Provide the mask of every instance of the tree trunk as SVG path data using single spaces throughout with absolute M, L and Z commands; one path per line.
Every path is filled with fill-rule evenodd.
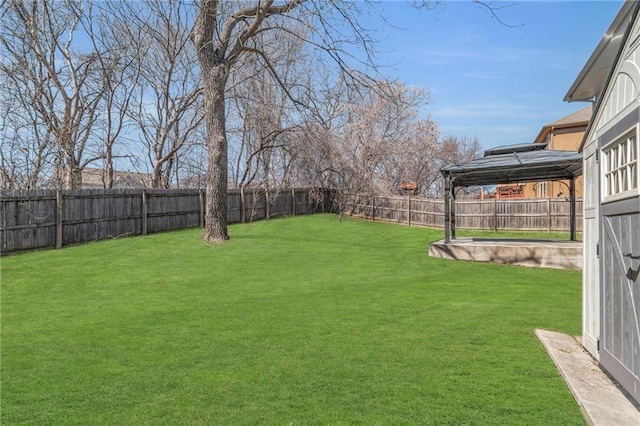
M 162 184 L 162 176 L 161 163 L 156 160 L 152 173 L 151 185 L 153 189 L 158 189 L 163 187 Z
M 113 188 L 114 179 L 113 158 L 112 145 L 108 143 L 106 151 L 106 169 L 105 184 L 105 188 L 109 189 Z
M 80 189 L 82 186 L 82 170 L 77 160 L 73 154 L 70 155 L 71 149 L 67 149 L 65 153 L 65 160 L 64 175 L 65 185 L 66 189 Z M 71 144 L 63 145 L 64 146 L 68 146 Z
M 225 121 L 225 88 L 228 72 L 226 62 L 212 64 L 208 69 L 203 69 L 205 119 L 207 144 L 208 166 L 206 183 L 205 240 L 210 241 L 221 241 L 228 240 L 227 223 L 227 160 L 228 156 Z
M 82 186 L 82 171 L 80 167 L 74 162 L 66 166 L 65 173 L 65 183 L 66 189 L 80 189 Z

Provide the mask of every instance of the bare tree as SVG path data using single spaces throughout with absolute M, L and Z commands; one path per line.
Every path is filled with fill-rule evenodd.
M 101 159 L 104 163 L 103 172 L 103 183 L 105 188 L 113 188 L 115 175 L 115 160 L 119 158 L 130 158 L 135 154 L 126 151 L 133 145 L 130 136 L 132 124 L 131 116 L 136 86 L 141 78 L 141 62 L 140 55 L 144 53 L 139 47 L 138 40 L 144 39 L 146 35 L 139 26 L 131 25 L 131 17 L 135 15 L 131 4 L 126 2 L 102 2 L 100 6 L 89 10 L 87 18 L 86 32 L 95 52 L 101 52 L 97 57 L 100 73 L 98 77 L 104 86 L 104 94 L 99 111 L 100 117 L 95 126 L 96 139 L 102 142 Z
M 2 81 L 0 97 L 1 136 L 0 143 L 0 186 L 5 189 L 36 188 L 51 172 L 51 166 L 56 152 L 53 145 L 53 136 L 50 129 L 41 122 L 38 115 L 31 107 L 29 92 L 34 88 L 29 83 L 23 79 L 23 73 L 7 73 L 7 69 L 2 66 Z
M 403 152 L 403 141 L 409 136 L 418 117 L 417 107 L 428 102 L 427 93 L 421 90 L 411 89 L 398 82 L 379 82 L 376 91 L 371 90 L 363 99 L 354 98 L 357 103 L 345 104 L 346 123 L 339 150 L 345 157 L 344 164 L 351 176 L 350 188 L 354 191 L 368 193 L 381 193 L 394 191 L 390 186 L 394 159 L 400 159 Z
M 181 1 L 146 0 L 145 2 L 127 3 L 128 16 L 121 16 L 124 26 L 120 33 L 126 39 L 128 54 L 139 73 L 134 83 L 136 93 L 130 102 L 128 114 L 135 126 L 150 165 L 152 186 L 156 188 L 166 188 L 170 186 L 178 167 L 179 151 L 188 145 L 197 142 L 194 138 L 203 119 L 202 94 L 194 49 L 189 39 L 191 25 L 188 6 Z
M 279 87 L 273 76 L 273 70 L 277 72 L 280 80 L 288 82 L 291 91 L 296 91 L 296 98 L 302 97 L 297 94 L 310 88 L 299 83 L 308 73 L 307 62 L 299 40 L 287 34 L 276 40 L 270 38 L 268 33 L 261 36 L 256 42 L 263 46 L 262 50 L 270 51 L 272 69 L 266 68 L 256 56 L 246 56 L 230 77 L 230 86 L 227 90 L 228 106 L 227 122 L 228 126 L 228 141 L 230 149 L 231 184 L 243 187 L 256 184 L 265 188 L 287 186 L 292 182 L 292 164 L 295 159 L 294 145 L 301 131 L 301 114 L 292 101 Z
M 410 88 L 398 82 L 379 82 L 376 90 L 350 90 L 349 86 L 339 80 L 326 85 L 320 96 L 315 93 L 313 114 L 308 114 L 301 142 L 297 148 L 297 174 L 304 184 L 313 187 L 335 189 L 338 195 L 345 192 L 397 194 L 402 182 L 415 182 L 418 186 L 420 194 L 427 196 L 441 195 L 441 176 L 439 170 L 446 165 L 468 161 L 478 156 L 480 147 L 477 139 L 442 135 L 436 123 L 429 119 L 419 119 L 418 108 L 428 101 L 428 93 Z
M 412 124 L 408 133 L 395 144 L 395 152 L 388 160 L 387 173 L 389 186 L 385 189 L 387 193 L 398 193 L 402 183 L 412 182 L 417 185 L 418 193 L 427 196 L 432 195 L 433 183 L 440 178 L 439 168 L 442 164 L 437 160 L 440 146 L 440 132 L 436 123 L 429 119 L 421 119 Z
M 68 0 L 55 3 L 35 0 L 29 1 L 12 0 L 7 3 L 7 9 L 4 14 L 3 32 L 0 40 L 5 56 L 1 66 L 2 73 L 24 89 L 17 95 L 25 97 L 22 103 L 29 106 L 29 114 L 33 115 L 33 123 L 46 128 L 33 133 L 42 135 L 41 142 L 50 138 L 57 151 L 57 166 L 67 188 L 79 188 L 82 183 L 81 171 L 88 164 L 101 157 L 97 150 L 90 151 L 92 132 L 98 116 L 98 108 L 104 94 L 103 80 L 99 77 L 100 73 L 98 57 L 100 53 L 88 48 L 81 51 L 74 42 L 75 37 L 84 32 L 86 9 L 92 5 Z
M 481 147 L 478 139 L 465 136 L 461 137 L 451 136 L 445 136 L 439 143 L 437 154 L 435 158 L 436 162 L 433 173 L 438 172 L 441 168 L 446 166 L 468 162 L 479 157 L 481 151 Z M 442 196 L 444 193 L 443 183 L 439 173 L 432 179 L 431 194 L 435 196 Z
M 362 46 L 366 59 L 371 43 L 367 31 L 358 25 L 359 6 L 354 2 L 339 3 L 307 0 L 293 0 L 282 2 L 271 0 L 252 2 L 224 2 L 217 0 L 202 0 L 199 4 L 196 21 L 192 35 L 202 75 L 204 92 L 208 155 L 207 187 L 206 240 L 228 240 L 226 210 L 228 148 L 226 136 L 225 107 L 225 91 L 230 71 L 243 55 L 256 55 L 268 70 L 272 70 L 273 77 L 284 92 L 293 99 L 288 87 L 275 70 L 268 55 L 256 41 L 258 36 L 268 32 L 274 33 L 273 38 L 277 39 L 279 34 L 290 33 L 323 51 L 345 69 L 349 69 L 344 58 L 349 55 L 344 48 L 348 42 Z M 294 31 L 302 27 L 308 30 L 300 33 Z M 338 28 L 337 21 L 345 25 Z
M 350 88 L 345 78 L 334 77 L 329 69 L 319 69 L 316 75 L 316 83 L 310 73 L 305 84 L 313 89 L 308 91 L 309 97 L 304 101 L 307 106 L 302 135 L 297 139 L 296 154 L 297 158 L 296 167 L 297 185 L 320 189 L 344 187 L 345 175 L 341 166 L 342 154 L 339 148 L 341 135 L 348 124 L 344 114 L 344 105 L 350 102 L 350 96 L 353 92 Z

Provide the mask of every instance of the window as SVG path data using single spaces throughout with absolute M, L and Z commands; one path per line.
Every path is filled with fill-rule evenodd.
M 612 200 L 624 198 L 628 196 L 633 196 L 638 194 L 638 143 L 637 130 L 635 127 L 631 132 L 607 146 L 603 150 L 604 160 L 603 164 L 604 182 L 603 188 L 605 201 L 608 199 Z
M 538 192 L 537 196 L 540 198 L 546 198 L 547 196 L 547 182 L 539 182 L 538 185 L 537 190 L 538 188 Z

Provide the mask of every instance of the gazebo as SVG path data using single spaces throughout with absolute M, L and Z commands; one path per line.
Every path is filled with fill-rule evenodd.
M 575 181 L 582 173 L 582 154 L 574 151 L 561 151 L 547 150 L 547 144 L 523 144 L 503 146 L 486 150 L 483 157 L 463 164 L 446 167 L 441 170 L 445 183 L 445 242 L 449 243 L 451 238 L 455 238 L 455 188 L 493 184 L 507 184 L 539 181 L 562 180 L 569 180 L 569 186 L 571 206 L 570 213 L 570 240 L 576 241 Z
M 446 167 L 441 170 L 445 183 L 444 227 L 446 239 L 430 244 L 428 253 L 432 256 L 462 260 L 484 261 L 532 266 L 577 269 L 582 269 L 582 245 L 576 241 L 576 210 L 575 181 L 582 173 L 582 154 L 574 151 L 547 150 L 547 144 L 540 143 L 516 144 L 485 150 L 484 157 L 462 164 Z M 568 180 L 570 196 L 570 241 L 547 241 L 515 240 L 474 238 L 456 239 L 456 188 L 495 184 L 510 184 L 552 180 Z

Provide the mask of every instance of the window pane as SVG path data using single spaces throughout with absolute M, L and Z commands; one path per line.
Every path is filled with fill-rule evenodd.
M 610 150 L 608 154 L 608 170 L 609 172 L 613 170 L 614 166 L 614 158 L 613 160 L 614 155 L 614 151 L 612 150 Z
M 612 179 L 611 174 L 607 174 L 606 177 L 607 190 L 607 194 L 605 195 L 612 195 L 613 193 Z

